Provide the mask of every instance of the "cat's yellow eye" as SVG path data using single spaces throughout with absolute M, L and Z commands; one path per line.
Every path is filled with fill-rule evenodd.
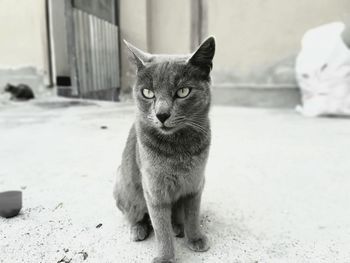
M 142 89 L 142 94 L 145 98 L 150 99 L 154 98 L 155 95 L 154 92 L 148 89 Z
M 190 92 L 190 89 L 188 88 L 180 88 L 176 93 L 177 97 L 182 98 L 184 98 L 188 96 Z

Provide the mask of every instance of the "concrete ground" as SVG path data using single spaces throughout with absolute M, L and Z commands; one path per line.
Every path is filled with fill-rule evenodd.
M 291 110 L 273 110 L 221 107 L 213 107 L 211 114 L 213 134 L 211 153 L 206 172 L 207 178 L 202 207 L 202 224 L 211 241 L 211 249 L 205 253 L 193 253 L 186 248 L 182 239 L 176 239 L 176 253 L 178 262 L 241 262 L 245 263 L 278 262 L 318 262 L 350 262 L 350 164 L 349 160 L 350 142 L 350 123 L 348 119 L 308 119 L 300 116 Z M 155 239 L 153 234 L 147 241 L 136 243 L 130 242 L 128 226 L 116 208 L 112 196 L 113 179 L 133 117 L 133 106 L 126 104 L 76 102 L 60 99 L 52 99 L 25 103 L 0 103 L 0 191 L 19 189 L 23 191 L 24 198 L 23 209 L 19 216 L 11 219 L 0 219 L 0 262 L 8 263 L 17 262 L 95 262 L 99 263 L 120 262 L 150 262 L 155 254 Z

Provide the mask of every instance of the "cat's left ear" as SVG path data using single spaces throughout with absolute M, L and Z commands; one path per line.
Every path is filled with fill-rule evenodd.
M 199 68 L 205 72 L 207 74 L 209 74 L 212 68 L 212 62 L 215 52 L 215 38 L 211 36 L 204 41 L 194 53 L 189 60 L 189 63 Z
M 150 62 L 152 59 L 152 55 L 137 48 L 128 42 L 124 39 L 124 42 L 127 47 L 129 51 L 130 56 L 129 57 L 131 61 L 135 64 L 136 64 L 137 68 L 138 71 L 145 67 L 146 63 Z

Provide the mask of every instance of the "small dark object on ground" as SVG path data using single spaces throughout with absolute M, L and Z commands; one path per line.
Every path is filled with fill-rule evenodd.
M 59 263 L 70 263 L 72 260 L 72 258 L 67 258 L 65 255 L 63 258 L 56 262 Z
M 8 191 L 6 192 L 1 192 L 0 195 L 0 215 L 1 217 L 10 218 L 14 217 L 18 215 L 22 207 L 22 192 L 20 191 Z
M 86 260 L 88 257 L 88 253 L 84 251 L 82 251 L 77 254 L 82 254 L 83 258 L 83 260 Z
M 104 129 L 108 129 L 108 127 L 106 126 L 102 126 L 99 128 Z
M 69 252 L 69 249 L 68 248 L 64 248 L 63 250 L 65 253 Z
M 17 85 L 7 84 L 5 87 L 5 92 L 9 92 L 11 95 L 11 100 L 25 101 L 28 100 L 33 99 L 35 98 L 33 90 L 27 85 L 25 84 L 21 84 Z
M 98 228 L 102 227 L 102 223 L 100 223 L 95 227 Z
M 54 211 L 58 209 L 63 207 L 63 203 L 61 202 L 52 210 Z

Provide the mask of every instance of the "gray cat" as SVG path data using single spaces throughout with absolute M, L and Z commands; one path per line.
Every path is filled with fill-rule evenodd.
M 164 55 L 154 55 L 146 53 L 126 42 L 132 58 L 137 67 L 137 80 L 133 91 L 137 107 L 136 120 L 131 128 L 123 154 L 121 165 L 118 170 L 114 194 L 118 208 L 123 212 L 131 225 L 131 236 L 134 241 L 140 241 L 146 239 L 152 230 L 153 226 L 158 245 L 158 256 L 151 262 L 175 262 L 172 229 L 177 237 L 186 237 L 187 244 L 190 249 L 196 251 L 205 251 L 209 249 L 208 238 L 201 232 L 199 215 L 201 198 L 204 185 L 204 171 L 208 156 L 211 137 L 208 114 L 211 100 L 210 87 L 210 73 L 215 50 L 215 39 L 211 37 L 204 41 L 193 55 L 184 56 Z

